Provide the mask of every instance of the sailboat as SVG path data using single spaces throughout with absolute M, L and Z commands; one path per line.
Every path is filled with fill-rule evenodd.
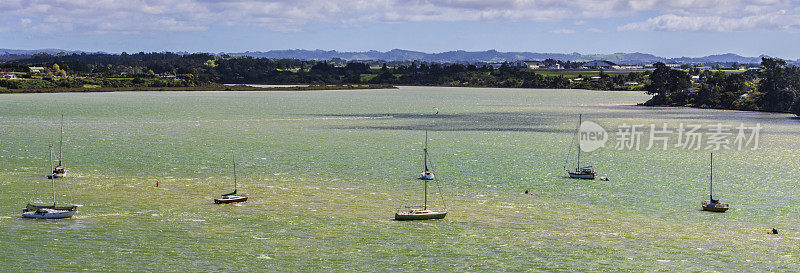
M 424 159 L 424 167 L 423 171 L 418 179 L 425 180 L 433 180 L 435 177 L 431 170 L 428 167 L 428 133 L 426 129 L 425 138 Z
M 51 179 L 53 203 L 52 205 L 36 205 L 28 204 L 23 210 L 22 216 L 28 218 L 56 219 L 72 217 L 77 211 L 77 205 L 59 207 L 56 204 L 56 199 L 54 179 L 55 177 L 52 176 L 48 178 Z M 50 166 L 53 170 L 52 151 L 52 146 L 50 146 Z
M 419 178 L 424 181 L 424 202 L 422 206 L 411 206 L 398 209 L 395 215 L 395 220 L 401 221 L 410 220 L 418 220 L 441 219 L 445 218 L 447 211 L 446 210 L 433 210 L 429 209 L 427 201 L 428 201 L 428 181 L 433 180 L 435 175 L 428 169 L 427 154 L 427 130 L 426 132 L 426 146 L 424 150 L 425 163 L 423 172 Z
M 710 199 L 708 202 L 704 201 L 702 203 L 702 208 L 704 211 L 719 212 L 726 212 L 729 208 L 729 204 L 723 204 L 718 202 L 720 201 L 713 198 L 713 153 L 711 153 L 711 161 L 710 184 L 710 188 L 709 186 L 710 194 Z
M 61 117 L 60 142 L 59 143 L 59 149 L 58 164 L 54 167 L 56 168 L 50 168 L 52 169 L 52 173 L 47 177 L 50 178 L 60 178 L 65 176 L 65 172 L 66 172 L 63 166 L 62 165 L 63 143 L 63 114 Z
M 581 141 L 579 133 L 582 121 L 582 117 L 583 116 L 579 115 L 579 119 L 578 126 L 576 129 L 573 141 L 577 138 L 577 163 L 575 169 L 567 169 L 567 162 L 569 159 L 568 157 L 565 161 L 564 169 L 568 172 L 570 178 L 577 179 L 595 179 L 596 173 L 592 166 L 585 166 L 581 167 L 580 158 L 581 152 L 580 143 Z
M 222 194 L 223 198 L 214 199 L 215 204 L 223 204 L 239 202 L 243 202 L 248 200 L 248 196 L 241 196 L 237 195 L 237 186 L 236 167 L 235 154 L 233 154 L 233 164 L 234 186 L 234 191 L 226 194 Z

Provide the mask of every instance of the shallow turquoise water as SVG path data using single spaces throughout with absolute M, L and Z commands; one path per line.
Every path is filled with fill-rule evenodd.
M 74 94 L 16 94 L 0 96 L 0 260 L 5 267 L 29 271 L 120 271 L 253 270 L 286 271 L 346 270 L 350 271 L 431 270 L 654 271 L 743 271 L 798 270 L 800 233 L 798 185 L 800 121 L 789 115 L 710 110 L 647 108 L 632 106 L 649 98 L 641 93 L 558 90 L 403 87 L 397 90 L 297 92 L 130 92 Z M 622 124 L 703 124 L 762 124 L 759 150 L 715 152 L 715 195 L 733 206 L 727 214 L 700 213 L 699 202 L 707 198 L 708 152 L 677 149 L 641 151 L 616 150 L 611 146 L 582 156 L 612 181 L 577 181 L 564 178 L 562 166 L 578 113 L 612 131 Z M 65 162 L 69 177 L 57 181 L 59 200 L 82 205 L 76 218 L 58 221 L 21 219 L 19 210 L 28 202 L 48 202 L 47 145 L 57 145 L 59 114 L 65 114 Z M 431 157 L 445 198 L 432 197 L 434 205 L 446 205 L 450 212 L 444 221 L 396 222 L 391 220 L 396 207 L 421 203 L 422 184 L 413 178 L 419 173 L 425 128 L 430 131 Z M 245 205 L 212 205 L 212 198 L 229 191 L 232 183 L 231 152 L 236 151 L 240 191 L 251 198 Z M 72 258 L 67 264 L 46 263 L 65 256 Z M 765 234 L 774 226 L 781 231 L 779 236 Z

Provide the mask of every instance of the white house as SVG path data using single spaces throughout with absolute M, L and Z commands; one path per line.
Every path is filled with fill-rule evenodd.
M 33 73 L 39 73 L 44 72 L 44 67 L 29 67 L 30 72 Z

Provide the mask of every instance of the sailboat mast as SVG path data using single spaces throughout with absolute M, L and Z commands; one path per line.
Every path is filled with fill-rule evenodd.
M 55 189 L 54 182 L 55 174 L 51 174 L 49 177 L 51 181 L 52 187 L 52 191 L 53 205 L 55 209 L 56 203 Z M 49 151 L 50 167 L 51 171 L 53 168 L 53 163 L 52 150 L 52 146 L 53 145 L 49 146 Z
M 427 165 L 428 145 L 428 133 L 426 129 L 425 136 L 425 140 L 424 157 L 424 171 L 428 171 L 429 170 Z
M 63 143 L 63 121 L 64 117 L 62 113 L 61 117 L 60 136 L 59 153 L 58 162 L 59 164 L 57 165 L 62 165 L 62 161 Z
M 713 202 L 713 153 L 711 153 L 710 160 L 711 164 L 710 169 L 711 170 L 710 175 L 710 198 Z
M 427 183 L 428 185 L 427 180 L 425 180 L 424 185 L 424 202 L 423 209 L 426 210 L 427 210 Z
M 581 141 L 580 130 L 580 126 L 582 122 L 582 116 L 583 115 L 579 114 L 579 120 L 578 127 L 576 130 L 576 134 L 578 138 L 577 145 L 578 145 L 577 150 L 577 163 L 576 170 L 580 169 L 580 158 L 581 152 L 580 145 Z
M 235 192 L 237 189 L 237 184 L 236 169 L 235 152 L 233 152 L 233 168 L 234 180 Z

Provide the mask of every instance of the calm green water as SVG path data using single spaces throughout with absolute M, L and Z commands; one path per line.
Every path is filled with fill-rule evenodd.
M 800 198 L 798 186 L 800 121 L 789 115 L 710 110 L 645 108 L 632 106 L 649 98 L 641 93 L 546 90 L 405 87 L 395 90 L 299 92 L 180 92 L 69 94 L 16 94 L 0 96 L 0 262 L 3 268 L 25 271 L 331 271 L 527 271 L 739 271 L 800 270 Z M 715 195 L 733 206 L 727 214 L 699 212 L 699 203 L 707 198 L 708 152 L 678 149 L 629 151 L 614 149 L 613 134 L 606 148 L 582 156 L 612 181 L 578 181 L 565 178 L 562 166 L 578 113 L 612 131 L 622 124 L 716 124 L 762 123 L 759 150 L 715 152 Z M 82 204 L 77 216 L 68 220 L 33 220 L 20 218 L 20 210 L 27 202 L 49 202 L 47 145 L 57 145 L 60 113 L 65 115 L 65 163 L 70 177 L 56 181 L 60 202 Z M 444 221 L 392 222 L 396 207 L 421 203 L 422 183 L 414 178 L 420 171 L 425 128 L 430 129 L 430 152 L 444 197 L 431 196 L 434 205 L 446 205 L 450 212 Z M 231 151 L 236 151 L 240 191 L 251 198 L 242 205 L 214 205 L 211 199 L 232 189 Z M 766 234 L 774 226 L 781 235 Z

